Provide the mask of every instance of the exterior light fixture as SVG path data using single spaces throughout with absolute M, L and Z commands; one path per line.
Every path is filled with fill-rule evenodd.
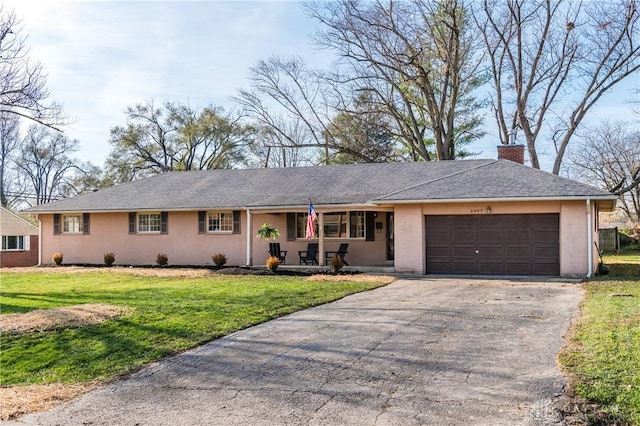
M 492 211 L 490 206 L 487 206 L 485 210 L 487 214 L 491 214 Z

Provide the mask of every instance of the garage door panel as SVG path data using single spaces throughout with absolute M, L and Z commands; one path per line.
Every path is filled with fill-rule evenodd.
M 540 214 L 536 215 L 531 215 L 534 228 L 535 227 L 546 227 L 550 229 L 557 229 L 559 226 L 559 215 L 555 214 Z
M 507 244 L 505 250 L 505 259 L 530 259 L 532 255 L 532 250 L 530 245 L 517 245 Z
M 558 237 L 557 231 L 549 230 L 537 230 L 533 232 L 533 236 L 532 240 L 534 244 L 537 243 L 542 243 L 553 242 L 557 241 Z
M 559 275 L 559 214 L 517 214 L 515 215 L 474 215 L 426 216 L 427 252 L 427 273 L 493 274 L 528 275 L 532 274 L 547 275 Z
M 449 216 L 450 220 L 450 225 L 455 229 L 465 229 L 476 230 L 476 222 L 473 216 L 463 215 L 461 216 Z
M 524 241 L 528 242 L 531 238 L 531 231 L 528 229 L 504 229 L 504 237 L 506 242 L 515 242 Z
M 437 274 L 450 273 L 451 268 L 450 265 L 449 259 L 445 259 L 447 260 L 440 261 L 430 260 L 427 264 L 427 269 L 432 272 L 429 273 L 432 273 Z
M 502 230 L 504 227 L 503 223 L 503 219 L 498 215 L 487 215 L 483 216 L 476 216 L 477 220 L 476 219 L 476 224 L 478 229 L 495 229 Z
M 555 262 L 546 262 L 538 261 L 533 264 L 533 270 L 532 274 L 537 275 L 559 275 L 559 265 Z
M 559 256 L 559 247 L 555 246 L 538 246 L 533 248 L 533 259 L 557 259 Z
M 450 234 L 448 229 L 446 230 L 432 230 L 427 232 L 426 239 L 428 244 L 438 242 L 443 242 L 448 244 L 451 238 Z
M 450 270 L 448 273 L 474 274 L 476 274 L 476 262 L 473 260 L 467 261 L 463 261 L 458 259 L 450 261 Z M 454 270 L 456 272 L 450 272 Z
M 476 239 L 476 235 L 475 230 L 453 229 L 450 232 L 450 237 L 451 241 L 458 243 L 475 243 Z
M 532 269 L 532 264 L 528 261 L 518 262 L 514 262 L 510 261 L 506 262 L 505 269 L 505 274 L 512 275 L 529 275 L 533 274 Z
M 502 243 L 504 240 L 504 231 L 501 229 L 494 230 L 486 229 L 479 229 L 476 234 L 477 236 L 477 241 L 482 242 L 497 242 Z
M 487 261 L 479 260 L 478 263 L 477 274 L 504 274 L 505 272 L 504 262 L 495 260 Z

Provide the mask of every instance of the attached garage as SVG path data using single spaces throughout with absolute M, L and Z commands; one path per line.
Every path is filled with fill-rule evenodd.
M 481 215 L 426 215 L 426 272 L 430 274 L 552 275 L 560 275 L 559 224 L 559 214 L 485 214 Z

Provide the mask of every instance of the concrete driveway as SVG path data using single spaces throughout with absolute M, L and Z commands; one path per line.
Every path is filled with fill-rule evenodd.
M 172 358 L 151 365 L 126 380 L 111 384 L 46 412 L 24 416 L 18 422 L 46 425 L 395 425 L 560 424 L 552 402 L 563 391 L 564 381 L 556 366 L 555 357 L 562 345 L 564 334 L 583 297 L 579 285 L 565 283 L 459 279 L 403 279 L 383 288 L 343 298 L 339 301 L 293 314 L 231 335 Z

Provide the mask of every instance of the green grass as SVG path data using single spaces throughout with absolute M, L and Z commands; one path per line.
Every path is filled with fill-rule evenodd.
M 6 273 L 1 277 L 0 312 L 4 314 L 26 312 L 37 309 L 59 307 L 87 303 L 103 303 L 134 308 L 131 312 L 121 317 L 98 325 L 18 335 L 3 334 L 0 349 L 0 382 L 1 386 L 60 382 L 73 383 L 109 378 L 132 370 L 144 364 L 187 349 L 240 329 L 311 306 L 338 299 L 348 294 L 383 285 L 379 283 L 342 282 L 315 282 L 296 277 L 266 276 L 214 276 L 203 278 L 170 278 L 144 277 L 106 271 L 95 273 Z
M 626 254 L 622 256 L 607 256 L 604 263 L 610 267 L 610 275 L 597 278 L 585 284 L 586 294 L 582 304 L 581 316 L 578 321 L 572 345 L 560 355 L 560 361 L 577 381 L 575 390 L 578 395 L 602 405 L 602 410 L 621 424 L 640 424 L 640 255 Z

